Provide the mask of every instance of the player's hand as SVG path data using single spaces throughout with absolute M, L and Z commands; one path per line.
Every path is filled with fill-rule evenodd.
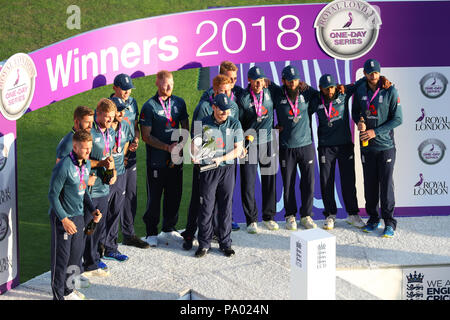
M 102 216 L 101 212 L 97 209 L 93 212 L 92 213 L 94 222 L 97 223 L 101 220 Z
M 308 89 L 308 84 L 305 82 L 300 80 L 299 84 L 299 88 L 301 92 L 302 92 Z
M 337 89 L 341 94 L 345 94 L 345 86 L 341 84 L 339 84 L 337 85 Z
M 218 167 L 223 160 L 223 157 L 219 157 L 217 158 L 213 158 L 212 161 L 216 163 L 216 164 Z
M 385 90 L 390 88 L 392 84 L 386 77 L 382 76 L 380 76 L 381 85 L 384 90 L 385 88 Z
M 266 78 L 264 80 L 264 86 L 262 87 L 267 88 L 270 86 L 271 82 L 271 80 Z
M 89 177 L 88 182 L 88 186 L 92 186 L 94 185 L 97 178 L 98 177 L 94 174 L 96 173 L 92 173 Z
M 65 231 L 70 235 L 72 235 L 76 233 L 77 231 L 76 225 L 68 218 L 67 217 L 62 220 L 61 221 L 62 224 Z
M 170 153 L 172 153 L 172 151 L 176 146 L 178 143 L 174 142 L 176 143 L 173 143 L 169 145 L 168 146 L 166 151 Z
M 283 129 L 283 127 L 278 124 L 273 128 L 280 130 L 279 131 L 280 133 Z
M 365 123 L 360 121 L 359 123 L 358 121 L 357 127 L 358 125 L 358 130 L 361 131 L 365 131 L 366 129 L 366 125 Z
M 114 176 L 110 179 L 109 184 L 109 185 L 113 185 L 117 180 L 117 176 L 115 173 Z
M 373 129 L 369 129 L 369 130 L 364 131 L 360 133 L 360 140 L 363 141 L 367 141 L 374 138 L 376 135 Z
M 248 153 L 248 152 L 247 148 L 243 148 L 243 150 L 239 157 L 240 158 L 242 159 L 245 158 Z

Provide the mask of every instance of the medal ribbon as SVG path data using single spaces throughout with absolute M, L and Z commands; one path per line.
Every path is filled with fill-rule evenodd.
M 118 133 L 117 133 L 115 141 L 116 141 L 116 149 L 118 153 L 119 151 L 117 150 L 119 150 L 121 142 L 121 122 L 119 122 L 118 125 Z
M 250 90 L 251 93 L 254 101 L 255 107 L 256 112 L 258 117 L 261 118 L 262 116 L 262 107 L 263 101 L 262 103 L 263 97 L 263 91 L 261 91 L 259 99 L 259 102 L 258 99 L 256 97 L 255 92 L 254 94 L 253 90 Z
M 105 143 L 105 147 L 108 151 L 109 154 L 110 152 L 109 135 L 108 129 L 106 127 L 105 132 L 105 133 L 100 130 L 100 127 L 96 121 L 97 126 L 103 137 Z
M 326 115 L 328 119 L 328 122 L 331 122 L 331 116 L 332 100 L 331 102 L 330 100 L 329 107 L 328 111 L 325 105 L 325 102 L 323 97 L 321 97 L 322 103 L 324 106 L 324 110 Z
M 80 184 L 84 186 L 84 180 L 83 182 L 84 174 L 84 170 L 85 166 L 84 163 L 81 167 L 81 170 L 76 159 L 72 151 L 71 151 L 69 155 L 79 174 L 80 178 Z
M 367 105 L 367 110 L 371 111 L 370 110 L 370 105 L 371 103 L 377 95 L 380 90 L 380 87 L 378 87 L 376 91 L 374 93 L 371 99 L 370 100 L 369 102 L 368 100 L 366 101 Z M 368 97 L 368 93 L 367 91 L 367 95 Z
M 299 99 L 299 95 L 298 93 L 295 100 L 295 104 L 293 104 L 289 98 L 288 93 L 287 95 L 286 88 L 284 92 L 288 102 L 291 107 L 292 110 L 294 114 L 294 117 L 298 117 L 297 116 L 299 112 L 298 105 Z
M 166 109 L 164 100 L 160 97 L 159 96 L 159 100 L 165 113 L 168 122 L 172 122 L 171 111 L 171 101 L 169 96 L 168 100 L 168 105 L 167 109 Z

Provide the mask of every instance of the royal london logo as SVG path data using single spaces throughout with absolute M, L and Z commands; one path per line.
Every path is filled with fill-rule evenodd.
M 416 119 L 415 126 L 415 130 L 418 131 L 441 131 L 450 130 L 450 123 L 448 120 L 447 116 L 428 116 L 425 110 L 425 108 L 421 108 L 421 112 L 420 116 Z
M 0 73 L 0 111 L 7 120 L 17 120 L 25 113 L 31 103 L 34 94 L 35 86 L 35 79 L 37 75 L 36 68 L 32 59 L 27 54 L 21 53 L 17 53 L 10 57 L 2 67 Z
M 422 300 L 424 296 L 423 291 L 424 287 L 423 284 L 424 274 L 420 273 L 417 273 L 415 270 L 413 275 L 411 272 L 409 275 L 406 275 L 407 284 L 406 285 L 406 299 L 409 300 Z
M 448 193 L 449 189 L 446 181 L 436 181 L 428 180 L 424 179 L 424 177 L 422 173 L 419 174 L 419 179 L 414 186 L 413 193 L 414 196 L 433 196 L 448 195 Z
M 421 79 L 420 83 L 420 87 L 423 94 L 427 97 L 433 99 L 438 98 L 445 93 L 448 82 L 447 78 L 443 74 L 436 72 L 432 72 L 427 74 Z
M 437 139 L 428 139 L 419 144 L 418 150 L 419 158 L 426 164 L 433 165 L 438 163 L 444 158 L 445 154 L 446 148 L 445 144 L 441 141 Z
M 318 42 L 321 48 L 329 55 L 334 58 L 347 60 L 359 58 L 368 52 L 375 44 L 377 40 L 381 23 L 381 18 L 376 8 L 365 1 L 359 0 L 336 0 L 324 7 L 316 18 L 314 25 Z

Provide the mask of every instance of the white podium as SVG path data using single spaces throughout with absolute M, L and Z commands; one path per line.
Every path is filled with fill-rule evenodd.
M 335 300 L 336 282 L 336 240 L 335 236 L 319 228 L 292 232 L 290 241 L 291 259 L 291 300 Z

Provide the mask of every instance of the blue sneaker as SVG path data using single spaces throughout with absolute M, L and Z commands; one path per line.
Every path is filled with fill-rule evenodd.
M 392 226 L 386 226 L 385 228 L 382 236 L 385 238 L 392 238 L 394 235 L 394 230 Z
M 99 261 L 97 265 L 99 269 L 107 270 L 108 268 L 106 264 L 101 261 Z
M 117 251 L 116 252 L 112 252 L 106 253 L 105 254 L 103 258 L 109 260 L 114 260 L 119 262 L 123 262 L 128 260 L 128 256 L 124 255 Z
M 362 230 L 367 233 L 373 232 L 374 231 L 380 227 L 381 223 L 379 222 L 375 223 L 367 223 L 365 227 Z
M 240 230 L 240 227 L 236 222 L 232 221 L 232 231 L 235 231 Z

